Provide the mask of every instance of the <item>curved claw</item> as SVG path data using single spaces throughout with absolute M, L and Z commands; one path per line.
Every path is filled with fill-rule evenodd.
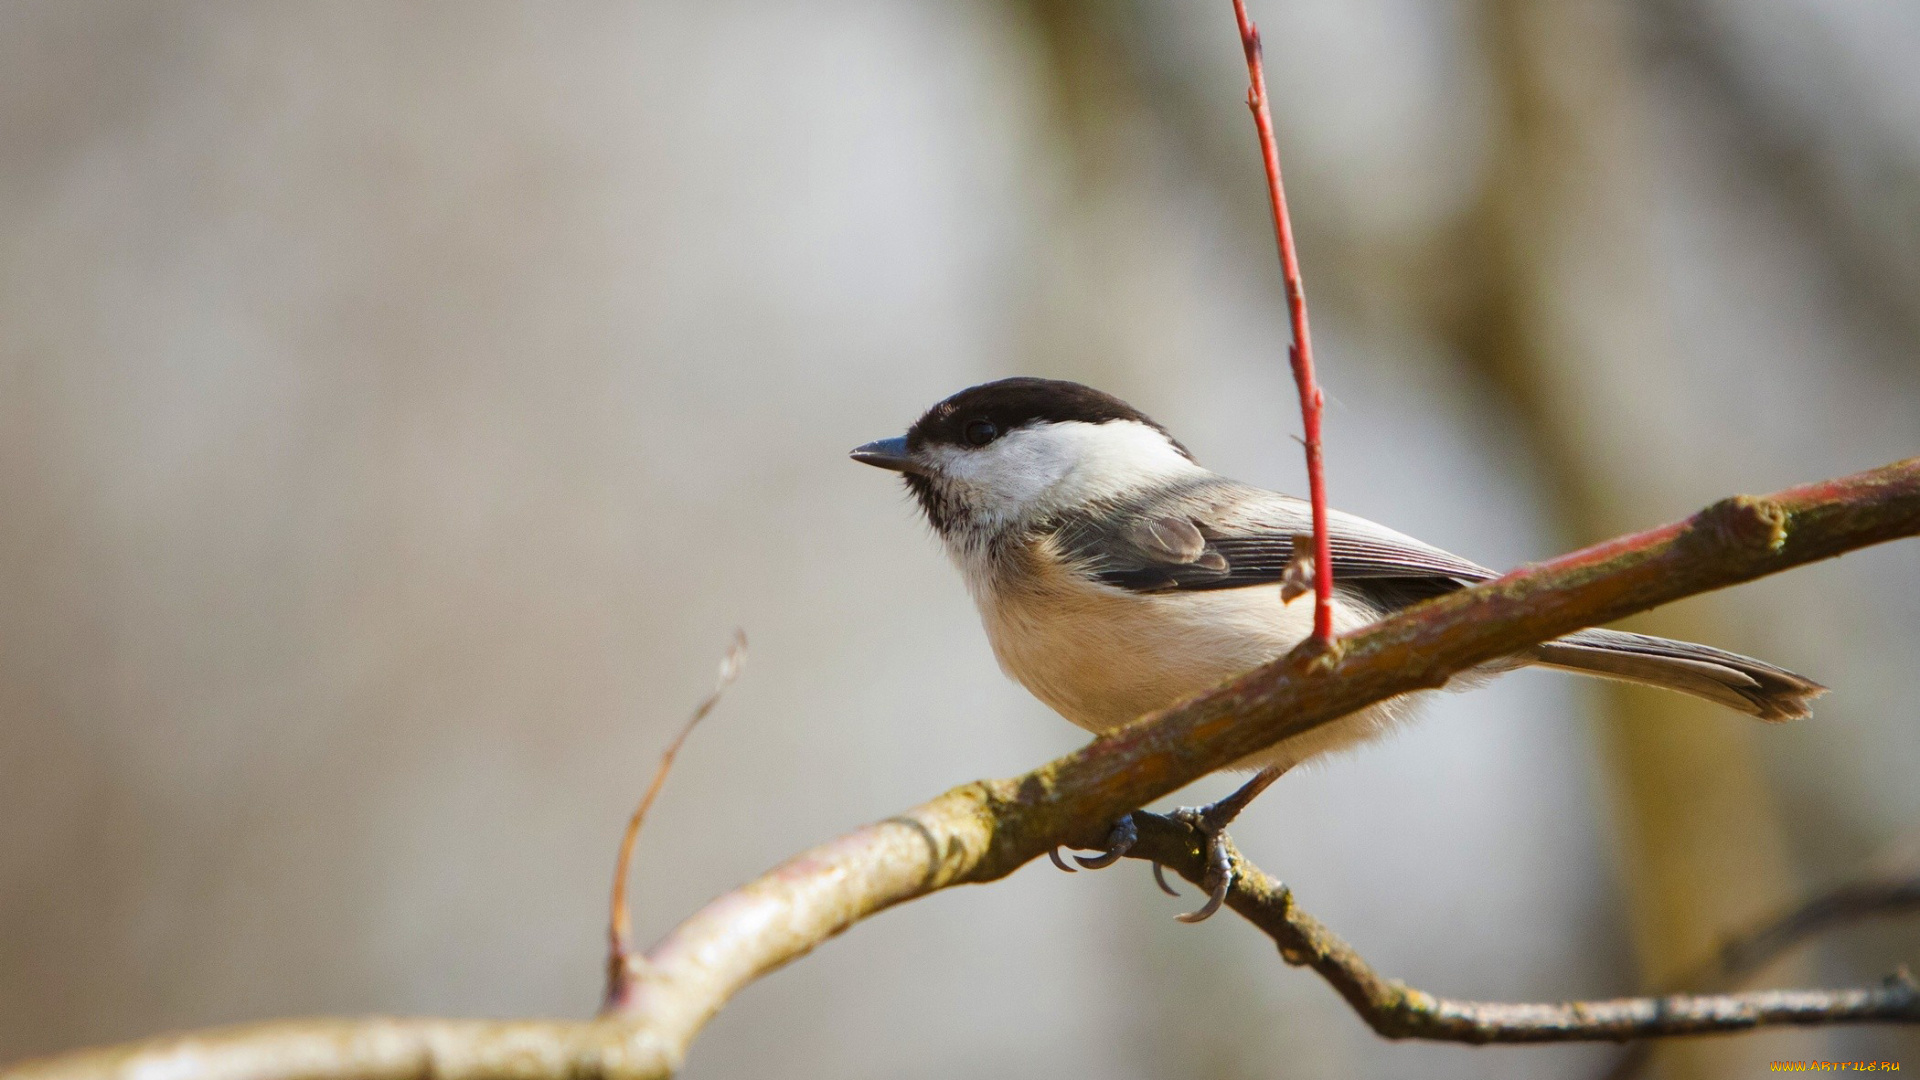
M 1170 896 L 1177 897 L 1181 895 L 1177 890 L 1170 886 L 1164 877 L 1162 865 L 1155 861 L 1152 865 L 1152 871 L 1156 883 L 1163 892 Z
M 1053 865 L 1062 871 L 1069 873 L 1075 872 L 1075 868 L 1067 863 L 1062 859 L 1059 846 L 1049 848 L 1048 856 Z
M 1109 833 L 1107 850 L 1103 854 L 1090 858 L 1076 855 L 1073 859 L 1086 869 L 1100 869 L 1111 865 L 1125 855 L 1137 843 L 1138 833 L 1131 814 L 1117 820 Z
M 1198 910 L 1173 916 L 1178 921 L 1190 924 L 1204 921 L 1212 917 L 1221 907 L 1231 886 L 1231 880 L 1223 878 L 1214 888 L 1205 904 Z
M 1210 849 L 1208 881 L 1212 884 L 1207 902 L 1199 910 L 1175 916 L 1176 920 L 1185 923 L 1197 923 L 1207 920 L 1220 909 L 1234 882 L 1235 876 L 1225 832 L 1214 835 Z

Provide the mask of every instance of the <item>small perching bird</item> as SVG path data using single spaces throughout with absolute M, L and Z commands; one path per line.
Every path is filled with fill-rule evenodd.
M 900 472 L 965 579 L 1002 669 L 1062 716 L 1089 731 L 1106 732 L 1286 653 L 1310 635 L 1313 604 L 1283 602 L 1276 589 L 1292 563 L 1294 538 L 1313 531 L 1305 501 L 1232 481 L 1204 469 L 1163 427 L 1119 399 L 1073 382 L 1014 377 L 969 388 L 930 408 L 903 436 L 869 443 L 852 450 L 854 460 Z M 1490 674 L 1527 664 L 1678 690 L 1772 722 L 1803 717 L 1823 686 L 1774 665 L 1707 646 L 1626 632 L 1582 630 L 1476 670 Z M 1336 632 L 1347 632 L 1400 608 L 1496 576 L 1494 571 L 1369 521 L 1335 511 L 1329 514 Z M 1401 696 L 1281 742 L 1232 766 L 1260 772 L 1244 789 L 1213 807 L 1181 812 L 1216 838 L 1213 894 L 1197 918 L 1213 913 L 1230 884 L 1220 832 L 1246 802 L 1294 764 L 1377 737 L 1412 712 L 1411 698 Z M 1131 822 L 1121 820 L 1106 854 L 1082 865 L 1107 866 L 1130 844 Z

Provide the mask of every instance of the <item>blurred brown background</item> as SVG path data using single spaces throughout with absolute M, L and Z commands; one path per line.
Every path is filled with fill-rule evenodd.
M 595 1005 L 610 859 L 623 817 L 737 624 L 754 640 L 746 677 L 690 746 L 642 843 L 636 905 L 641 938 L 790 852 L 971 778 L 1021 771 L 1080 737 L 997 673 L 962 588 L 894 484 L 844 457 L 962 385 L 1019 372 L 1093 381 L 1155 414 L 1217 470 L 1276 487 L 1301 487 L 1279 289 L 1226 1 L 290 5 L 16 1 L 0 9 L 0 1060 L 169 1029 L 294 1013 L 585 1014 Z M 1903 0 L 1257 0 L 1322 358 L 1333 502 L 1500 567 L 1672 517 L 1712 499 L 1856 470 L 1920 450 L 1920 8 Z M 1459 997 L 1546 998 L 1624 994 L 1689 964 L 1727 928 L 1844 874 L 1920 821 L 1920 547 L 1909 543 L 1684 605 L 1645 624 L 1770 657 L 1833 685 L 1816 718 L 1789 728 L 1530 672 L 1442 702 L 1400 738 L 1279 784 L 1236 830 L 1243 846 L 1390 974 Z M 742 995 L 697 1043 L 688 1076 L 963 1077 L 1588 1076 L 1608 1048 L 1470 1049 L 1381 1043 L 1322 985 L 1231 918 L 1182 928 L 1139 866 L 1069 877 L 1044 866 L 888 913 Z M 1912 1034 L 1855 1029 L 1706 1042 L 1662 1057 L 1667 1076 L 1751 1076 L 1771 1057 L 1920 1059 Z M 1860 984 L 1920 960 L 1920 932 L 1886 924 L 1840 933 L 1771 981 Z

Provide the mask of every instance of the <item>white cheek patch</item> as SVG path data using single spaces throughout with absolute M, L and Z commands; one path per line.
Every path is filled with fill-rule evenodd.
M 1126 420 L 1100 424 L 1073 423 L 1050 425 L 1038 434 L 1053 436 L 1056 445 L 1066 449 L 1075 462 L 1048 494 L 1056 505 L 1067 505 L 1126 494 L 1144 485 L 1205 472 L 1174 447 L 1166 435 L 1147 425 Z
M 1154 428 L 1129 420 L 1096 424 L 1074 422 L 1037 424 L 1012 431 L 980 449 L 941 446 L 930 453 L 931 463 L 982 524 L 1001 524 L 1045 512 L 1124 494 L 1147 484 L 1201 471 Z

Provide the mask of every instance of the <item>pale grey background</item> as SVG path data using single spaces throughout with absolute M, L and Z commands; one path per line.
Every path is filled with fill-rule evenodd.
M 1281 313 L 1227 4 L 1114 4 L 1110 18 L 1151 108 L 1113 120 L 1096 181 L 1070 152 L 1039 13 L 1020 3 L 957 2 L 306 5 L 20 2 L 0 13 L 0 1060 L 168 1029 L 290 1014 L 584 1015 L 596 1004 L 606 880 L 620 823 L 736 625 L 753 639 L 747 674 L 686 752 L 641 845 L 635 901 L 641 938 L 795 850 L 974 777 L 1019 772 L 1080 738 L 996 671 L 965 594 L 894 481 L 844 457 L 962 385 L 1017 372 L 1087 379 L 1152 412 L 1217 470 L 1276 487 L 1301 487 Z M 1913 454 L 1920 445 L 1920 18 L 1899 2 L 1678 0 L 1642 8 L 1661 291 L 1678 327 L 1673 399 L 1693 451 L 1647 525 L 1734 490 L 1768 490 Z M 688 1076 L 1582 1076 L 1608 1059 L 1600 1049 L 1480 1050 L 1380 1043 L 1325 988 L 1232 918 L 1182 928 L 1138 864 L 1069 878 L 1044 865 L 886 913 L 742 995 L 697 1043 Z M 1370 279 L 1375 263 L 1468 211 L 1486 177 L 1490 100 L 1480 9 L 1446 0 L 1262 3 L 1311 289 L 1315 284 L 1334 502 L 1499 567 L 1558 551 L 1539 471 L 1511 406 Z M 1387 971 L 1438 993 L 1513 998 L 1623 994 L 1636 986 L 1581 685 L 1527 672 L 1439 703 L 1398 739 L 1283 782 L 1238 827 L 1240 844 Z M 1912 701 L 1920 558 L 1909 545 L 1756 586 L 1749 647 L 1838 686 L 1814 722 L 1766 735 L 1767 761 L 1809 887 L 1920 820 L 1920 728 Z M 1862 981 L 1917 957 L 1914 938 L 1881 933 L 1823 953 L 1822 981 Z M 1912 1053 L 1914 1042 L 1860 1032 L 1803 1038 L 1809 1053 Z

